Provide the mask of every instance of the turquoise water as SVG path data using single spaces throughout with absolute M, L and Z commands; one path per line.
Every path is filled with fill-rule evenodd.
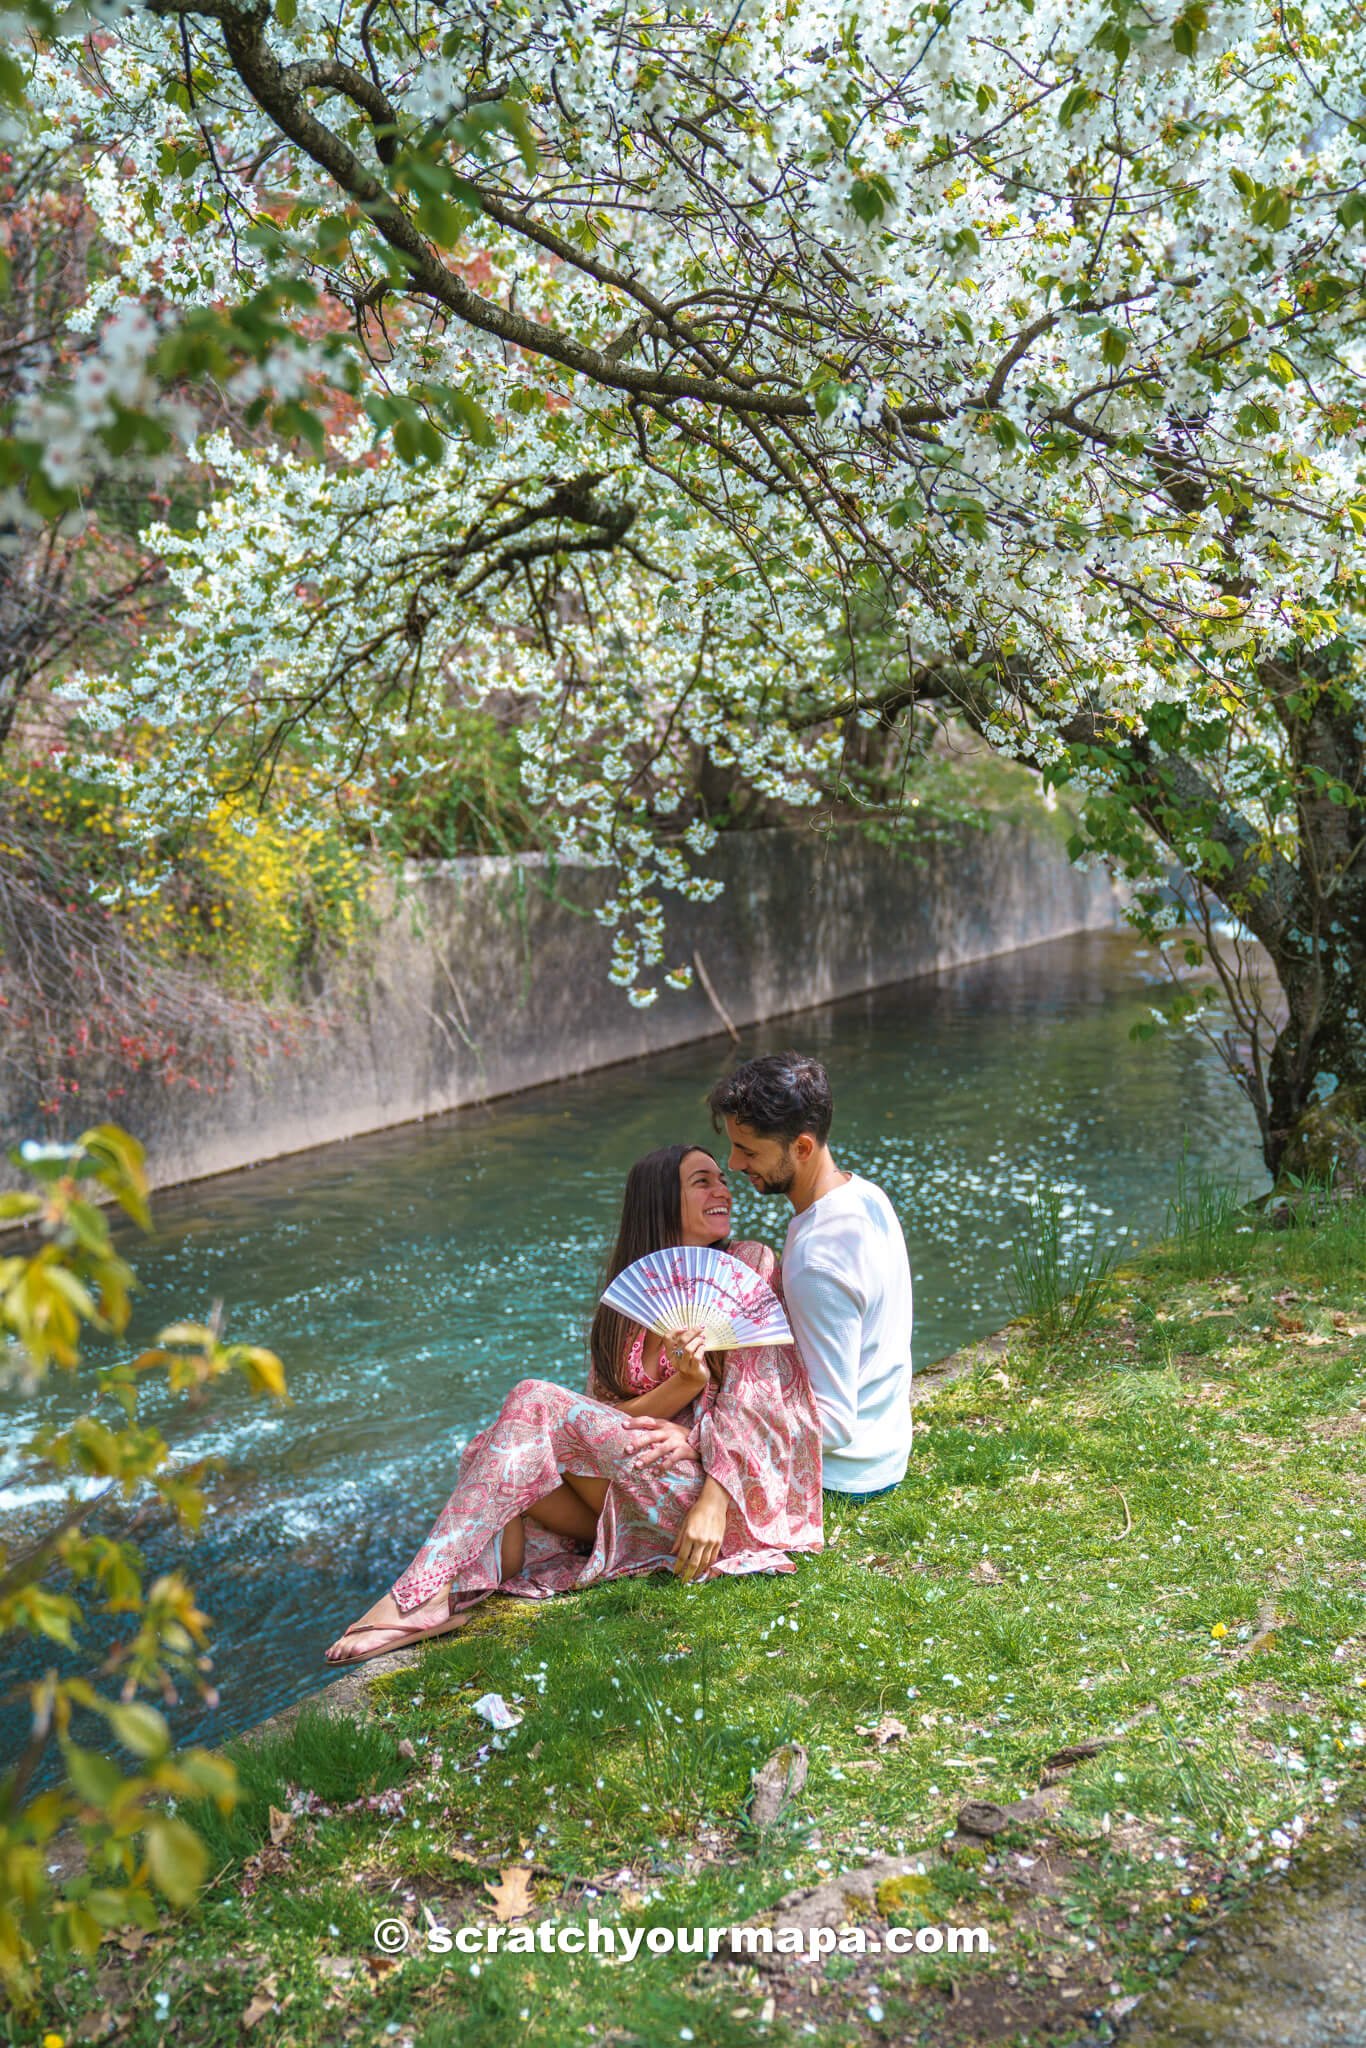
M 192 1550 L 152 1526 L 143 1543 L 149 1571 L 183 1561 L 213 1622 L 218 1711 L 183 1705 L 175 1719 L 182 1738 L 218 1741 L 327 1681 L 322 1648 L 405 1567 L 451 1487 L 461 1448 L 525 1374 L 581 1383 L 597 1267 L 614 1232 L 625 1168 L 653 1145 L 710 1138 L 702 1096 L 736 1054 L 718 1039 L 158 1196 L 154 1242 L 122 1233 L 144 1286 L 135 1335 L 144 1339 L 171 1318 L 202 1318 L 221 1299 L 229 1335 L 268 1344 L 284 1358 L 293 1407 L 282 1411 L 230 1388 L 181 1456 L 220 1455 L 227 1464 Z M 836 1096 L 835 1157 L 885 1187 L 904 1222 L 916 1287 L 915 1359 L 923 1364 L 1005 1320 L 1011 1247 L 1035 1190 L 1057 1184 L 1079 1226 L 1141 1241 L 1159 1234 L 1185 1136 L 1200 1165 L 1263 1186 L 1252 1115 L 1204 1043 L 1184 1036 L 1132 1043 L 1128 1032 L 1154 999 L 1158 964 L 1121 935 L 1082 935 L 779 1020 L 746 1033 L 741 1053 L 798 1046 L 826 1060 Z M 0 1533 L 37 1532 L 63 1488 L 21 1493 L 9 1453 L 0 1464 Z M 735 1232 L 781 1244 L 789 1208 L 739 1182 Z M 11 1398 L 4 1410 L 6 1444 L 23 1440 L 40 1410 Z M 6 1713 L 0 1755 L 15 1753 L 25 1717 Z M 40 1412 L 61 1413 L 55 1391 Z

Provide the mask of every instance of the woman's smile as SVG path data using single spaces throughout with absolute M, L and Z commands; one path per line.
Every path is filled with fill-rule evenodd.
M 680 1165 L 680 1214 L 683 1243 L 706 1243 L 729 1236 L 732 1202 L 722 1171 L 710 1154 L 700 1148 L 687 1154 Z

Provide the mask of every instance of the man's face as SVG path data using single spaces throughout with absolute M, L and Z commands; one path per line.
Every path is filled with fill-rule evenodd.
M 792 1187 L 797 1164 L 792 1144 L 779 1139 L 764 1136 L 732 1116 L 726 1116 L 725 1124 L 731 1147 L 727 1163 L 729 1172 L 743 1174 L 759 1195 L 787 1195 Z

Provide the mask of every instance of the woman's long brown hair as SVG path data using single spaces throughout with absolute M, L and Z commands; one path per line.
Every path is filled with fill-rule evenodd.
M 706 1147 L 695 1144 L 678 1144 L 659 1148 L 636 1162 L 627 1174 L 619 1232 L 603 1272 L 600 1292 L 629 1265 L 653 1252 L 682 1242 L 681 1164 L 694 1151 L 713 1157 Z M 625 1356 L 637 1325 L 599 1302 L 590 1328 L 589 1349 L 596 1378 L 613 1398 L 624 1399 L 632 1392 L 624 1377 Z

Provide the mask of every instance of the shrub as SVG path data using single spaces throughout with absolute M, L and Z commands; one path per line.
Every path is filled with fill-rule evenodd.
M 227 993 L 260 1001 L 293 1000 L 305 974 L 327 951 L 345 949 L 357 935 L 367 891 L 369 864 L 305 766 L 283 762 L 277 770 L 271 811 L 258 815 L 225 793 L 210 809 L 167 821 L 153 836 L 135 829 L 112 779 L 112 761 L 72 752 L 13 766 L 0 779 L 0 849 L 27 868 L 35 885 L 60 898 L 77 891 L 104 910 L 112 932 L 155 967 L 206 967 Z M 133 775 L 156 775 L 156 736 L 144 732 L 132 744 Z
M 0 1543 L 0 1644 L 21 1636 L 79 1651 L 88 1607 L 127 1618 L 127 1633 L 99 1663 L 98 1677 L 118 1683 L 112 1695 L 79 1673 L 62 1679 L 52 1668 L 27 1687 L 31 1730 L 18 1762 L 0 1782 L 0 1981 L 21 2011 L 33 2005 L 37 1957 L 47 1943 L 58 1956 L 93 1952 L 110 1928 L 157 1925 L 157 1895 L 174 1907 L 190 1903 L 207 1874 L 202 1839 L 168 1802 L 207 1798 L 225 1815 L 236 1801 L 236 1776 L 229 1762 L 200 1748 L 174 1754 L 166 1716 L 138 1694 L 155 1688 L 172 1705 L 187 1682 L 211 1704 L 205 1623 L 188 1580 L 174 1571 L 144 1587 L 139 1552 L 129 1541 L 85 1529 L 95 1509 L 148 1494 L 170 1505 L 184 1528 L 196 1529 L 205 1503 L 199 1482 L 211 1461 L 167 1471 L 167 1436 L 138 1420 L 139 1385 L 146 1374 L 164 1374 L 170 1393 L 187 1397 L 198 1424 L 205 1387 L 234 1373 L 256 1393 L 286 1401 L 283 1370 L 275 1354 L 254 1345 L 221 1343 L 217 1328 L 181 1323 L 163 1331 L 153 1349 L 97 1373 L 94 1390 L 114 1398 L 123 1420 L 107 1420 L 90 1408 L 64 1427 L 45 1425 L 20 1450 L 19 1478 L 80 1473 L 106 1482 L 93 1500 L 69 1494 L 65 1510 L 47 1531 L 14 1556 Z M 107 1216 L 91 1197 L 97 1186 L 144 1229 L 149 1226 L 142 1148 L 117 1126 L 103 1124 L 68 1146 L 29 1142 L 9 1154 L 36 1186 L 0 1195 L 0 1223 L 25 1225 L 30 1236 L 0 1254 L 0 1382 L 30 1391 L 55 1369 L 73 1378 L 82 1375 L 81 1341 L 86 1327 L 119 1334 L 127 1325 L 134 1274 L 113 1248 Z M 48 1844 L 69 1823 L 79 1830 L 85 1868 L 54 1886 L 48 1872 Z M 131 1771 L 72 1735 L 76 1710 L 100 1717 L 111 1740 L 136 1760 Z M 35 1773 L 53 1741 L 61 1751 L 65 1773 L 55 1786 L 29 1796 Z
M 493 715 L 456 707 L 439 727 L 405 732 L 401 749 L 393 745 L 378 754 L 374 780 L 389 813 L 376 834 L 380 848 L 393 856 L 420 859 L 447 859 L 466 854 L 507 854 L 543 848 L 549 839 L 542 818 L 528 802 L 521 780 L 521 754 L 516 732 L 500 723 Z M 427 764 L 422 773 L 412 771 L 414 754 Z

